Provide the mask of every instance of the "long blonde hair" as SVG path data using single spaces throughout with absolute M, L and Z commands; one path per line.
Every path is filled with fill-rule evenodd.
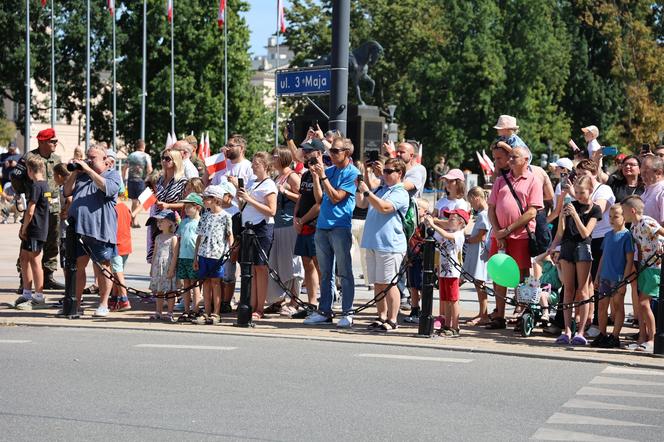
M 184 177 L 184 168 L 182 156 L 180 151 L 173 149 L 169 148 L 164 150 L 161 155 L 168 153 L 170 155 L 175 166 L 174 178 L 176 181 Z

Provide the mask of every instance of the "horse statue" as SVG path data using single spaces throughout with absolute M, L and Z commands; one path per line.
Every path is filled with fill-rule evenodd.
M 369 83 L 370 87 L 369 95 L 373 95 L 375 88 L 375 82 L 368 74 L 369 66 L 375 65 L 381 56 L 384 50 L 382 46 L 374 40 L 370 40 L 361 45 L 360 47 L 351 51 L 349 55 L 349 61 L 348 65 L 349 71 L 349 80 L 352 80 L 354 86 L 357 94 L 359 105 L 366 105 L 362 98 L 360 84 L 363 82 Z M 331 65 L 331 54 L 316 60 L 312 65 L 314 66 Z

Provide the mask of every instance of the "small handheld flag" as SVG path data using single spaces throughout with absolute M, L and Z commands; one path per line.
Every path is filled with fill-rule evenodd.
M 138 201 L 145 210 L 147 210 L 153 205 L 157 202 L 157 197 L 148 186 L 138 197 Z

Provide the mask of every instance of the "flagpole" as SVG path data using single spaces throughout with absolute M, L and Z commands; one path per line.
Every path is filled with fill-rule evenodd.
M 25 84 L 26 89 L 25 92 L 25 127 L 24 148 L 24 152 L 27 153 L 30 147 L 30 125 L 31 103 L 31 88 L 30 81 L 31 77 L 30 72 L 31 72 L 30 65 L 30 0 L 26 0 L 26 61 Z
M 90 146 L 90 0 L 87 0 L 86 44 L 86 114 L 85 137 L 85 150 L 87 154 L 87 152 Z
M 226 2 L 224 10 L 224 143 L 228 142 L 228 68 L 228 61 L 227 54 L 228 56 L 227 37 L 228 16 L 227 11 L 229 6 Z
M 51 0 L 51 56 L 51 127 L 54 128 L 56 121 L 56 113 L 55 72 L 55 36 L 54 13 L 54 0 Z
M 275 77 L 275 93 L 276 91 L 276 72 L 279 68 L 279 46 L 280 24 L 280 0 L 277 0 L 277 20 L 276 43 L 276 54 Z M 279 97 L 275 94 L 275 147 L 278 147 L 279 141 Z
M 144 0 L 143 5 L 143 40 L 142 44 L 143 54 L 142 77 L 141 111 L 141 116 L 140 139 L 145 141 L 145 127 L 146 105 L 146 73 L 147 51 L 147 46 L 146 42 L 147 38 L 147 0 Z
M 175 134 L 175 119 L 174 100 L 175 102 L 174 93 L 174 23 L 174 0 L 172 2 L 172 16 L 170 21 L 171 29 L 171 133 Z
M 113 58 L 112 63 L 112 70 L 113 92 L 112 106 L 113 118 L 112 124 L 113 124 L 112 144 L 113 150 L 117 152 L 116 140 L 117 122 L 116 114 L 117 110 L 116 105 L 117 93 L 116 70 L 116 15 L 113 7 L 112 14 L 112 54 Z

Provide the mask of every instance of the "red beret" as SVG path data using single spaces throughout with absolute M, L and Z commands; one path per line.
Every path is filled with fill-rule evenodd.
M 52 139 L 56 137 L 56 135 L 54 129 L 50 128 L 40 131 L 37 135 L 37 140 L 42 141 L 47 141 Z

